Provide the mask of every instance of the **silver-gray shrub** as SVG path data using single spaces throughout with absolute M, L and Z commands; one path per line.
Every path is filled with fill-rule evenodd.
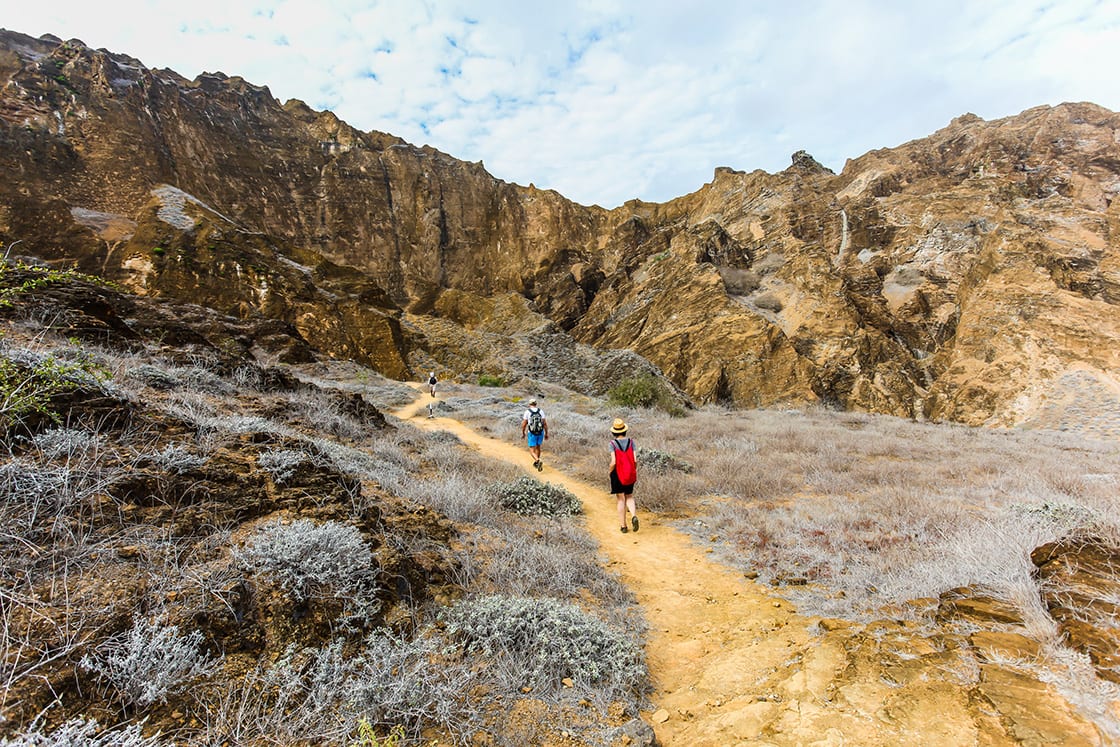
M 46 430 L 34 436 L 31 443 L 46 457 L 52 459 L 71 459 L 79 455 L 95 450 L 103 444 L 103 439 L 96 434 L 89 431 L 63 427 Z
M 105 487 L 104 477 L 95 470 L 86 471 L 38 463 L 29 459 L 16 458 L 0 466 L 0 513 L 7 528 L 22 532 L 45 526 L 50 519 L 70 513 L 80 503 Z
M 462 742 L 477 714 L 471 699 L 464 695 L 479 680 L 470 663 L 455 657 L 442 638 L 419 635 L 409 638 L 386 631 L 376 631 L 366 638 L 366 648 L 354 672 L 354 679 L 349 689 L 352 706 L 375 726 L 391 727 L 398 724 L 405 726 L 417 738 L 425 726 L 438 725 Z
M 306 452 L 292 449 L 277 449 L 259 453 L 256 461 L 260 467 L 269 473 L 278 485 L 286 482 L 294 476 L 298 468 L 309 461 L 309 457 Z
M 250 571 L 271 576 L 300 603 L 313 598 L 342 599 L 352 615 L 369 618 L 380 608 L 376 597 L 378 572 L 370 548 L 356 527 L 332 521 L 317 524 L 304 518 L 287 523 L 276 521 L 261 528 L 251 536 L 245 547 L 235 553 L 239 561 Z
M 129 380 L 158 390 L 170 390 L 177 389 L 181 384 L 179 377 L 167 369 L 144 363 L 131 367 L 124 376 Z
M 639 446 L 636 451 L 636 459 L 641 469 L 646 470 L 659 475 L 664 474 L 672 470 L 689 473 L 693 470 L 692 465 L 675 457 L 667 452 L 651 448 Z
M 502 507 L 523 515 L 551 516 L 574 515 L 582 513 L 582 505 L 576 496 L 562 487 L 538 481 L 530 477 L 523 476 L 512 482 L 495 484 L 490 488 Z
M 207 744 L 227 743 L 236 747 L 258 746 L 262 733 L 274 744 L 321 743 L 348 744 L 347 735 L 361 717 L 378 727 L 406 726 L 412 736 L 418 737 L 422 729 L 436 724 L 455 737 L 456 743 L 466 743 L 467 725 L 473 721 L 476 705 L 465 694 L 478 680 L 468 664 L 459 660 L 440 636 L 408 638 L 381 631 L 369 635 L 361 651 L 348 650 L 340 640 L 318 648 L 289 647 L 276 662 L 247 674 L 242 683 L 223 692 L 217 699 L 207 700 L 200 742 Z
M 168 696 L 180 693 L 196 680 L 211 673 L 216 666 L 215 661 L 204 652 L 202 633 L 198 630 L 184 636 L 176 625 L 168 625 L 158 620 L 152 621 L 137 619 L 129 631 L 109 638 L 81 660 L 80 667 L 92 672 L 111 687 L 123 704 L 144 707 L 157 702 L 166 702 Z
M 493 595 L 463 600 L 445 612 L 448 633 L 464 644 L 468 652 L 519 667 L 524 683 L 535 688 L 558 689 L 563 678 L 569 677 L 585 687 L 609 688 L 620 696 L 641 689 L 646 681 L 647 671 L 639 645 L 626 633 L 585 612 L 576 605 L 551 598 L 534 598 L 500 595 Z
M 160 747 L 164 744 L 158 736 L 144 737 L 139 723 L 117 729 L 101 730 L 97 721 L 79 718 L 68 721 L 49 733 L 44 731 L 41 724 L 33 724 L 28 730 L 17 736 L 0 740 L 0 747 Z
M 126 375 L 128 379 L 157 390 L 175 390 L 181 388 L 196 391 L 217 394 L 230 394 L 233 388 L 213 372 L 202 366 L 191 366 L 183 367 L 170 365 L 162 367 L 144 363 L 131 368 Z
M 268 744 L 283 745 L 312 743 L 344 744 L 354 718 L 344 710 L 344 701 L 356 663 L 351 656 L 345 656 L 340 641 L 319 649 L 291 646 L 273 663 L 262 663 L 226 688 L 210 690 L 202 695 L 201 725 L 193 743 L 228 745 L 232 747 L 257 747 L 262 744 L 262 735 L 267 735 Z
M 202 466 L 208 461 L 206 457 L 193 452 L 182 444 L 171 444 L 151 456 L 152 461 L 158 466 L 174 474 L 182 474 Z

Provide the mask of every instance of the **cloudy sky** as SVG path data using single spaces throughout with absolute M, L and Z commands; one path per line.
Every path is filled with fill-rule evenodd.
M 630 198 L 663 201 L 693 191 L 711 179 L 714 166 L 777 171 L 789 165 L 791 153 L 802 148 L 838 172 L 848 158 L 929 134 L 965 111 L 993 120 L 1041 104 L 1086 100 L 1120 111 L 1120 0 L 929 0 L 913 4 L 894 0 L 571 0 L 424 0 L 142 0 L 99 2 L 64 0 L 5 0 L 0 26 L 35 36 L 47 33 L 139 58 L 147 67 L 169 67 L 187 78 L 216 70 L 267 86 L 278 99 L 300 98 L 316 109 L 330 109 L 358 129 L 385 131 L 470 161 L 482 160 L 492 174 L 507 181 L 555 189 L 577 202 L 613 207 Z

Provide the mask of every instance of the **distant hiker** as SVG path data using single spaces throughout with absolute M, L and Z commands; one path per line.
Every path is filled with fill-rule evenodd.
M 431 419 L 435 417 L 434 412 L 435 407 L 433 403 L 429 403 L 427 406 L 428 412 L 428 418 Z
M 633 495 L 633 490 L 637 477 L 634 439 L 627 437 L 628 427 L 622 419 L 615 417 L 611 429 L 612 439 L 610 445 L 610 456 L 609 475 L 612 493 L 616 498 L 621 532 L 626 534 L 629 530 L 626 524 L 626 513 L 628 509 L 631 516 L 630 524 L 634 532 L 639 531 L 639 522 L 636 512 L 636 504 Z
M 436 396 L 436 391 L 437 379 L 433 370 L 429 375 L 428 380 L 428 384 L 431 396 L 434 397 Z
M 541 443 L 549 437 L 548 424 L 543 412 L 539 407 L 536 399 L 531 399 L 528 407 L 522 415 L 521 432 L 522 438 L 527 438 L 528 449 L 534 460 L 533 465 L 538 471 L 543 471 L 543 464 L 541 460 Z

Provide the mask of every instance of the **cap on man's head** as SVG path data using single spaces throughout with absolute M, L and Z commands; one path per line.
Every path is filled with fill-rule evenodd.
M 611 433 L 614 435 L 621 435 L 626 433 L 628 429 L 626 423 L 620 418 L 615 418 L 612 424 Z
M 529 405 L 534 406 L 538 404 L 537 399 L 533 398 L 535 399 L 530 399 L 529 404 Z

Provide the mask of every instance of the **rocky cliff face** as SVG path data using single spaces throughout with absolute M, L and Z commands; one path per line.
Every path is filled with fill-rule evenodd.
M 188 79 L 81 43 L 0 32 L 0 163 L 8 177 L 0 186 L 0 239 L 24 253 L 76 262 L 142 292 L 204 303 L 227 313 L 268 315 L 294 325 L 319 352 L 367 361 L 390 375 L 405 376 L 418 351 L 436 355 L 448 339 L 428 345 L 432 325 L 401 323 L 404 316 L 455 323 L 487 312 L 490 297 L 517 294 L 560 330 L 596 348 L 634 350 L 695 399 L 749 406 L 818 401 L 838 407 L 983 424 L 1050 423 L 1055 405 L 1086 384 L 1101 394 L 1099 407 L 1120 414 L 1117 302 L 1120 297 L 1120 116 L 1089 103 L 1042 107 L 992 123 L 967 114 L 928 138 L 863 155 L 834 175 L 801 151 L 781 174 L 717 169 L 711 184 L 665 205 L 631 202 L 611 211 L 574 204 L 558 194 L 496 181 L 484 168 L 378 132 L 362 133 L 295 100 L 280 105 L 266 89 L 216 73 Z M 461 372 L 485 371 L 490 364 L 456 354 L 443 364 Z

